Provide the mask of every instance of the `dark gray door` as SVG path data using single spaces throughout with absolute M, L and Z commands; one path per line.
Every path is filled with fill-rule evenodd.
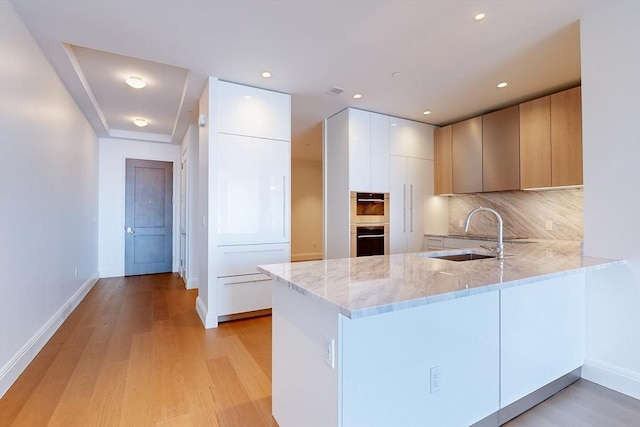
M 125 224 L 125 276 L 168 272 L 172 272 L 172 226 L 173 164 L 169 162 L 130 159 L 126 159 Z

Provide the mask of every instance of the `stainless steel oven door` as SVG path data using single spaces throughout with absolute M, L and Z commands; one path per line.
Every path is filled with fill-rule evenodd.
M 385 234 L 384 226 L 358 226 L 356 229 L 356 257 L 366 256 L 384 255 L 385 251 Z

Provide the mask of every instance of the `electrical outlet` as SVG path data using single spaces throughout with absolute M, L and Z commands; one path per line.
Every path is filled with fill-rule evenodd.
M 464 227 L 464 222 L 461 218 L 458 223 L 458 227 L 460 228 Z
M 335 340 L 325 335 L 323 345 L 323 357 L 324 361 L 331 369 L 335 369 Z
M 440 391 L 441 387 L 441 367 L 439 366 L 435 366 L 430 369 L 430 393 L 432 394 Z
M 549 231 L 553 230 L 553 221 L 547 220 L 545 223 L 545 228 L 548 232 Z

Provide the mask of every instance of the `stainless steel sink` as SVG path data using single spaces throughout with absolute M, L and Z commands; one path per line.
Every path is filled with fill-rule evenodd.
M 482 253 L 471 250 L 453 252 L 441 253 L 436 252 L 434 253 L 426 253 L 422 256 L 430 258 L 439 259 L 458 262 L 478 260 L 492 258 L 496 259 L 496 256 L 490 254 Z

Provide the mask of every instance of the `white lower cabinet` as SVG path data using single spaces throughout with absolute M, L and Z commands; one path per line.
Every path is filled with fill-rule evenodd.
M 254 245 L 222 246 L 218 247 L 216 253 L 218 261 L 218 277 L 252 274 L 258 273 L 256 267 L 260 264 L 269 264 L 290 262 L 290 246 L 287 242 L 283 244 L 266 244 Z
M 445 237 L 443 243 L 443 248 L 448 249 L 470 248 L 475 247 L 482 245 L 490 246 L 495 244 L 495 242 L 482 240 L 478 240 L 462 238 L 457 238 Z
M 273 294 L 273 415 L 280 427 L 329 427 L 388 426 L 461 427 L 468 426 L 498 411 L 499 399 L 499 299 L 497 291 L 354 319 L 346 318 L 328 307 L 281 284 L 275 284 Z M 431 372 L 435 368 L 441 371 L 439 390 L 431 388 Z M 330 348 L 328 361 L 325 357 L 327 344 Z
M 273 281 L 268 277 L 262 274 L 252 274 L 250 275 L 235 276 L 218 278 L 218 315 L 223 316 L 238 313 L 242 313 L 267 309 L 271 308 L 271 294 Z
M 216 257 L 218 261 L 218 276 L 217 280 L 218 294 L 218 316 L 224 316 L 239 313 L 243 313 L 271 308 L 271 296 L 272 280 L 257 271 L 256 266 L 262 264 L 284 263 L 290 261 L 290 244 L 267 244 L 255 245 L 223 246 L 217 248 Z
M 416 158 L 397 156 L 390 156 L 390 245 L 391 254 L 398 253 L 418 252 L 422 250 L 424 234 L 424 210 L 425 196 L 432 195 L 433 187 L 433 161 Z
M 273 284 L 273 416 L 281 427 L 316 426 L 394 426 L 465 427 L 481 421 L 484 426 L 504 423 L 503 408 L 582 366 L 584 357 L 585 315 L 585 275 L 580 273 L 512 287 L 354 319 L 344 317 L 333 309 L 286 286 Z M 438 372 L 437 385 L 433 382 L 434 370 Z
M 501 322 L 501 409 L 583 365 L 585 353 L 585 275 L 581 273 L 501 290 L 500 318 Z
M 444 247 L 444 239 L 443 237 L 433 236 L 426 236 L 425 241 L 424 247 L 428 250 L 442 250 Z

